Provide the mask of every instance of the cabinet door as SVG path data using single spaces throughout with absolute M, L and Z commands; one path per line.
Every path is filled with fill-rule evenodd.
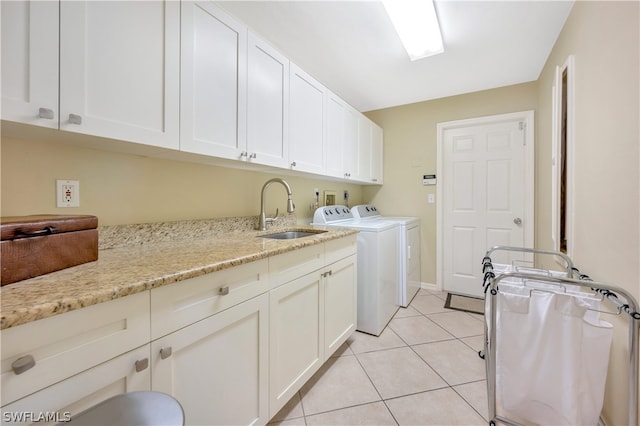
M 268 296 L 266 293 L 152 342 L 152 389 L 173 395 L 182 405 L 185 413 L 185 425 L 214 425 L 265 424 L 268 420 L 268 400 L 267 396 L 269 332 L 268 325 Z
M 55 424 L 69 420 L 69 416 L 73 416 L 113 396 L 126 392 L 150 390 L 151 380 L 151 370 L 148 366 L 149 356 L 149 344 L 124 354 L 7 405 L 2 407 L 2 424 L 20 425 L 34 423 L 33 419 L 27 418 L 26 414 L 35 414 L 46 413 L 51 416 L 45 421 L 36 421 L 37 425 L 46 425 Z M 145 368 L 145 359 L 147 363 Z
M 179 74 L 180 2 L 152 0 L 148 1 L 61 1 L 60 9 L 60 129 L 68 131 L 176 149 L 179 145 Z
M 324 273 L 324 325 L 324 349 L 325 359 L 329 358 L 348 338 L 356 330 L 357 318 L 357 267 L 356 254 L 330 265 Z
M 289 157 L 292 169 L 309 172 L 318 173 L 324 173 L 325 155 L 324 119 L 325 115 L 325 98 L 326 88 L 291 62 L 290 67 L 290 100 L 289 139 Z
M 365 116 L 360 116 L 358 120 L 357 157 L 357 167 L 356 178 L 363 182 L 370 182 L 371 178 L 371 166 L 372 144 L 372 127 L 370 122 Z
M 51 1 L 4 1 L 0 3 L 1 11 L 1 59 L 2 63 L 1 84 L 2 103 L 1 114 L 2 119 L 58 129 L 58 61 L 59 3 Z
M 182 5 L 181 24 L 181 129 L 180 150 L 232 159 L 239 159 L 246 146 L 246 74 L 247 29 L 209 2 L 203 1 L 198 2 L 184 1 Z
M 345 170 L 343 160 L 343 152 L 346 141 L 346 134 L 345 117 L 347 113 L 345 104 L 339 97 L 329 92 L 327 98 L 326 140 L 326 155 L 325 174 L 329 176 L 338 177 L 345 177 Z
M 372 131 L 371 142 L 371 182 L 375 184 L 383 184 L 383 129 L 373 123 L 372 122 L 371 133 Z
M 319 271 L 304 276 L 270 291 L 270 359 L 269 404 L 270 416 L 275 415 L 285 404 L 319 368 L 324 360 L 323 343 L 324 302 L 321 283 L 321 276 Z
M 343 177 L 350 179 L 358 179 L 358 139 L 359 121 L 360 113 L 348 106 L 346 106 L 344 120 L 345 134 L 345 139 L 343 149 L 343 169 L 344 167 Z
M 289 63 L 288 59 L 259 38 L 249 32 L 248 39 L 248 74 L 247 149 L 245 159 L 250 162 L 280 167 L 288 167 L 288 126 L 289 104 Z

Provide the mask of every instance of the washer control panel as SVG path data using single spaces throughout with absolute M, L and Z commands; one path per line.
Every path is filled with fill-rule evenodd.
M 354 218 L 354 216 L 348 207 L 340 205 L 335 205 L 331 206 L 327 206 L 321 207 L 316 210 L 314 214 L 313 221 L 316 224 L 327 224 L 340 221 L 349 220 Z
M 352 213 L 355 218 L 364 218 L 380 216 L 380 213 L 374 205 L 357 205 L 352 208 Z

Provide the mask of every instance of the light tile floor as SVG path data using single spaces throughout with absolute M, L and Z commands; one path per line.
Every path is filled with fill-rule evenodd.
M 477 353 L 482 349 L 483 335 L 483 316 L 443 308 L 447 293 L 430 291 L 422 289 L 407 308 L 400 308 L 385 330 L 377 337 L 357 332 L 337 351 L 272 420 L 272 425 L 487 425 L 486 379 L 484 363 Z

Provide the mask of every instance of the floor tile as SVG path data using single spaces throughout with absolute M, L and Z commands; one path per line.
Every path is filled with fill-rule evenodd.
M 399 425 L 463 425 L 467 426 L 478 425 L 485 425 L 486 421 L 460 396 L 450 388 L 445 388 L 389 400 L 386 403 Z
M 382 398 L 385 399 L 443 387 L 448 385 L 410 348 L 405 347 L 373 352 L 356 355 Z
M 310 416 L 306 416 L 307 425 L 312 426 L 316 425 L 320 426 L 327 425 L 343 425 L 347 426 L 352 425 L 360 425 L 364 426 L 369 425 L 394 425 L 398 425 L 383 401 L 372 403 L 348 408 Z
M 449 333 L 426 317 L 425 316 L 416 317 L 398 318 L 391 320 L 389 327 L 405 342 L 409 345 L 413 345 L 418 344 L 444 340 L 453 339 L 453 335 Z
M 485 379 L 481 381 L 454 386 L 453 389 L 479 413 L 488 421 L 487 383 Z
M 484 333 L 483 335 L 461 338 L 460 340 L 468 346 L 477 353 L 479 351 L 484 350 Z
M 288 420 L 278 421 L 268 423 L 269 426 L 306 426 L 305 420 L 304 416 L 299 418 L 292 419 Z
M 478 357 L 477 353 L 458 340 L 445 341 L 413 346 L 413 350 L 422 358 L 451 386 L 485 379 L 485 364 L 483 360 Z
M 378 337 L 366 333 L 356 332 L 348 339 L 349 346 L 351 351 L 356 354 L 361 353 L 379 350 L 388 349 L 406 346 L 406 344 L 391 328 L 387 327 Z
M 298 391 L 283 407 L 271 420 L 271 422 L 278 422 L 280 421 L 303 417 L 304 413 L 302 408 L 300 396 Z
M 309 415 L 332 410 L 348 407 L 380 400 L 378 393 L 355 356 L 343 356 L 329 359 L 320 369 L 301 389 L 302 405 L 305 415 Z
M 336 350 L 330 357 L 350 356 L 354 355 L 353 351 L 350 348 L 347 342 L 345 342 L 337 349 Z
M 429 319 L 436 323 L 453 335 L 458 338 L 480 335 L 484 334 L 484 327 L 482 322 L 471 317 L 472 314 L 468 314 L 464 312 L 454 311 L 453 312 L 441 313 L 429 315 Z
M 443 301 L 447 301 L 446 300 L 448 293 L 449 292 L 444 291 L 440 291 L 432 290 L 421 289 L 421 292 L 418 293 L 418 295 L 430 295 L 435 296 L 443 300 Z
M 400 307 L 394 316 L 394 318 L 401 318 L 413 316 L 419 316 L 423 314 L 417 310 L 410 305 L 406 308 Z
M 430 314 L 444 312 L 451 312 L 451 310 L 444 307 L 445 301 L 434 295 L 429 295 L 425 296 L 416 296 L 412 302 L 410 306 L 414 308 L 423 314 L 427 315 Z

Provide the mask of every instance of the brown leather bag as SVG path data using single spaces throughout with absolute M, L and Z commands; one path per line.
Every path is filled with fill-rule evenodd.
M 4 285 L 96 260 L 98 259 L 98 244 L 97 217 L 86 215 L 34 215 L 26 216 L 0 217 L 0 231 L 1 235 L 0 250 L 1 276 L 0 283 Z

